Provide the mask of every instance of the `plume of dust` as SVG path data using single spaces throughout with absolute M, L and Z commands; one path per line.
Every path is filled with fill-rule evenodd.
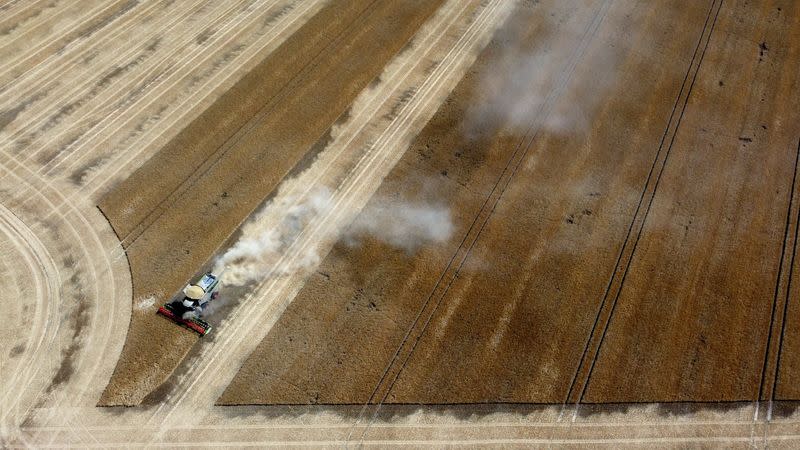
M 482 69 L 479 73 L 480 98 L 473 102 L 466 113 L 462 131 L 467 138 L 474 139 L 484 131 L 506 126 L 515 132 L 523 133 L 533 124 L 538 122 L 540 127 L 560 134 L 582 132 L 590 128 L 594 116 L 610 94 L 612 85 L 619 80 L 618 69 L 623 48 L 607 46 L 595 51 L 581 63 L 586 70 L 572 71 L 569 76 L 581 82 L 574 82 L 565 87 L 562 96 L 570 101 L 561 102 L 567 106 L 554 106 L 545 117 L 541 117 L 542 107 L 562 81 L 565 64 L 558 57 L 574 44 L 558 37 L 564 33 L 552 33 L 559 28 L 557 23 L 546 22 L 542 26 L 541 36 L 533 44 L 522 42 L 514 38 L 513 29 L 520 26 L 527 27 L 532 14 L 538 14 L 535 7 L 528 10 L 522 8 L 512 19 L 511 25 L 498 32 L 499 40 L 504 42 L 496 62 Z
M 310 246 L 297 262 L 291 266 L 282 265 L 278 268 L 278 263 L 285 252 L 310 222 L 316 217 L 329 211 L 332 205 L 331 191 L 326 188 L 319 188 L 303 199 L 296 196 L 286 196 L 269 203 L 264 209 L 242 227 L 242 234 L 239 240 L 216 261 L 214 272 L 219 274 L 223 269 L 222 282 L 228 285 L 241 286 L 269 276 L 285 275 L 314 265 L 320 260 L 315 250 Z
M 454 228 L 449 207 L 442 205 L 391 199 L 384 197 L 379 197 L 365 208 L 348 229 L 344 237 L 347 243 L 351 245 L 357 245 L 361 236 L 369 236 L 412 254 L 428 242 L 444 242 L 450 238 Z
M 315 268 L 321 262 L 315 246 L 308 246 L 304 253 L 290 265 L 284 261 L 279 265 L 281 258 L 306 227 L 316 218 L 329 212 L 333 206 L 333 195 L 329 188 L 318 188 L 306 197 L 289 196 L 276 200 L 268 205 L 243 226 L 241 238 L 216 260 L 214 272 L 219 274 L 223 269 L 222 282 L 228 285 L 241 286 L 269 277 L 286 275 Z M 412 202 L 375 196 L 340 237 L 349 245 L 358 245 L 362 236 L 369 236 L 412 254 L 426 242 L 443 242 L 450 238 L 454 230 L 449 207 L 421 202 Z

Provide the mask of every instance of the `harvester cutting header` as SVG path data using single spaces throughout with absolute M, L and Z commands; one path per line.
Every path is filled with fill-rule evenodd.
M 220 281 L 221 273 L 216 275 L 211 272 L 206 273 L 190 281 L 172 301 L 159 308 L 158 313 L 202 335 L 207 334 L 211 329 L 211 325 L 201 318 L 203 312 L 211 301 L 217 298 L 222 285 Z

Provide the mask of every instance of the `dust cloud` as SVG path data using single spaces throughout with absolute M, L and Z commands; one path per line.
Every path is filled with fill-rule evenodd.
M 303 199 L 293 196 L 279 197 L 268 205 L 242 226 L 242 234 L 238 241 L 215 262 L 214 272 L 219 273 L 225 270 L 221 280 L 227 285 L 241 286 L 271 276 L 279 276 L 313 266 L 319 261 L 319 257 L 314 249 L 309 247 L 294 265 L 278 264 L 288 249 L 312 220 L 327 213 L 332 208 L 331 191 L 326 188 L 319 188 Z
M 311 245 L 304 246 L 298 258 L 283 258 L 291 246 L 315 220 L 325 220 L 325 215 L 335 207 L 332 190 L 318 187 L 305 197 L 288 196 L 277 199 L 266 206 L 242 227 L 242 234 L 238 241 L 218 258 L 214 266 L 214 273 L 224 272 L 221 280 L 227 285 L 241 286 L 267 278 L 286 275 L 311 270 L 319 264 L 320 257 L 315 246 Z M 449 206 L 379 197 L 372 199 L 349 226 L 339 231 L 339 237 L 348 245 L 357 246 L 364 237 L 371 237 L 412 254 L 427 242 L 441 242 L 449 239 L 454 231 Z
M 369 204 L 356 219 L 346 232 L 344 237 L 347 243 L 352 246 L 359 244 L 361 237 L 368 236 L 386 243 L 394 247 L 402 249 L 411 254 L 417 251 L 419 247 L 429 242 L 442 242 L 448 240 L 454 231 L 449 206 L 424 203 L 416 203 L 386 198 L 379 198 L 374 202 Z
M 483 130 L 503 127 L 520 134 L 525 133 L 532 127 L 562 134 L 586 131 L 611 91 L 614 84 L 618 82 L 622 48 L 610 44 L 602 43 L 603 48 L 593 50 L 591 59 L 580 62 L 580 68 L 576 68 L 575 61 L 557 57 L 568 52 L 558 49 L 565 44 L 552 38 L 560 33 L 553 33 L 562 25 L 547 17 L 539 26 L 537 32 L 539 36 L 533 45 L 526 46 L 523 41 L 503 37 L 512 34 L 515 27 L 528 27 L 536 10 L 524 11 L 511 20 L 517 23 L 498 32 L 498 41 L 505 44 L 498 49 L 499 55 L 496 64 L 481 69 L 478 73 L 481 98 L 475 100 L 465 114 L 462 132 L 467 138 L 474 139 Z M 592 83 L 575 83 L 564 89 L 577 70 L 589 70 Z M 554 108 L 555 98 L 568 96 L 571 100 L 565 108 Z M 582 58 L 585 54 L 577 47 L 573 52 L 573 58 Z M 626 24 L 620 21 L 619 26 L 624 28 Z

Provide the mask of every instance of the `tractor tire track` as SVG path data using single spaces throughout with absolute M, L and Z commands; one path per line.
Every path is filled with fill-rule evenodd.
M 800 231 L 800 211 L 797 207 L 797 174 L 800 169 L 800 141 L 798 141 L 794 169 L 788 201 L 783 243 L 779 260 L 779 266 L 776 280 L 767 341 L 761 376 L 761 381 L 757 398 L 761 401 L 768 401 L 767 415 L 771 413 L 771 404 L 775 399 L 775 389 L 777 384 L 779 360 L 782 340 L 785 331 L 786 313 L 791 291 L 793 270 L 797 247 L 798 231 Z M 794 227 L 791 226 L 794 221 Z
M 11 82 L 15 80 L 26 72 L 27 68 L 20 68 L 23 64 L 32 65 L 38 64 L 43 54 L 47 54 L 44 60 L 51 60 L 57 58 L 59 53 L 64 51 L 69 45 L 79 39 L 89 37 L 104 26 L 114 22 L 120 15 L 124 15 L 131 6 L 130 0 L 118 0 L 93 11 L 88 19 L 71 27 L 63 35 L 52 37 L 44 45 L 40 45 L 39 51 L 21 53 L 15 58 L 0 67 L 0 78 L 6 82 L 0 89 L 0 94 L 8 91 Z M 10 79 L 5 78 L 11 72 Z
M 43 271 L 48 289 L 37 288 L 39 292 L 33 299 L 37 303 L 33 310 L 38 311 L 36 317 L 47 315 L 42 319 L 34 319 L 43 325 L 32 327 L 30 339 L 38 340 L 39 344 L 25 347 L 15 374 L 28 380 L 27 385 L 21 381 L 12 385 L 18 393 L 17 399 L 7 403 L 14 407 L 8 410 L 14 415 L 3 419 L 12 432 L 23 422 L 34 405 L 49 404 L 57 408 L 61 404 L 92 406 L 99 395 L 103 380 L 110 375 L 115 356 L 121 348 L 125 331 L 113 326 L 128 313 L 125 288 L 119 289 L 119 281 L 127 278 L 126 267 L 111 265 L 107 255 L 113 245 L 113 234 L 97 232 L 102 227 L 97 222 L 98 211 L 94 210 L 95 218 L 86 217 L 76 209 L 56 220 L 40 221 L 41 206 L 54 206 L 47 200 L 58 195 L 52 192 L 41 193 L 42 203 L 35 209 L 17 210 L 21 216 L 31 216 L 35 227 L 29 228 L 23 241 L 29 246 L 40 261 L 46 260 Z M 17 174 L 26 170 L 14 161 L 3 159 L 2 164 L 4 171 L 12 173 L 18 185 L 4 189 L 13 197 L 22 191 L 19 187 L 35 179 L 24 180 Z M 51 254 L 63 255 L 64 262 L 57 263 L 52 260 Z M 64 325 L 77 320 L 74 330 Z M 71 379 L 76 382 L 70 385 L 63 384 Z

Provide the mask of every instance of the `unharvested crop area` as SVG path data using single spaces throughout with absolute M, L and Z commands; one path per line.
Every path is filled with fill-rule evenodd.
M 774 374 L 782 355 L 784 372 L 792 362 L 793 321 L 784 322 L 796 220 L 795 178 L 799 131 L 796 107 L 797 22 L 782 20 L 796 12 L 791 5 L 752 5 L 746 2 L 658 2 L 647 5 L 597 1 L 578 15 L 570 6 L 555 7 L 543 24 L 535 9 L 515 16 L 489 46 L 383 183 L 375 199 L 402 195 L 452 205 L 455 229 L 449 241 L 411 253 L 372 239 L 353 247 L 342 241 L 334 248 L 221 398 L 223 404 L 388 403 L 435 404 L 488 403 L 561 403 L 722 402 L 796 398 L 790 373 Z M 481 91 L 487 76 L 501 84 L 497 92 Z M 516 74 L 525 56 L 537 63 Z
M 800 295 L 796 259 L 800 212 L 800 3 L 789 0 L 574 0 L 285 0 L 68 2 L 0 2 L 0 253 L 0 279 L 9 325 L 0 331 L 0 402 L 0 446 L 246 445 L 513 445 L 791 445 L 800 435 L 796 408 L 800 401 Z M 154 313 L 195 274 L 224 268 L 225 288 L 206 318 L 215 328 L 203 338 Z

